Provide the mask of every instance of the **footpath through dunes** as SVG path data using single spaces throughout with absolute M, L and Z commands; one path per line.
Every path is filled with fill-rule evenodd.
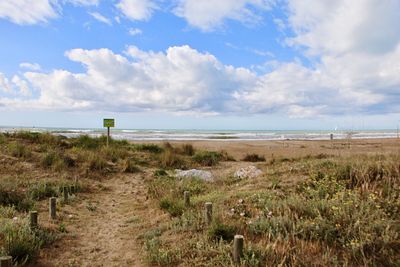
M 114 178 L 106 179 L 100 182 L 94 182 L 97 192 L 78 195 L 77 199 L 62 207 L 60 214 L 63 220 L 67 233 L 66 237 L 55 243 L 52 247 L 41 250 L 39 258 L 34 266 L 145 266 L 144 258 L 140 238 L 140 234 L 157 224 L 165 215 L 160 211 L 152 207 L 151 202 L 146 196 L 147 190 L 145 184 L 146 172 L 135 174 L 117 174 Z

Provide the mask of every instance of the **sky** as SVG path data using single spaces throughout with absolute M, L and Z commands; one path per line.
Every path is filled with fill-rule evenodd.
M 102 127 L 102 118 L 114 117 L 118 128 L 207 129 L 289 130 L 372 129 L 395 129 L 400 121 L 400 0 L 153 0 L 0 0 L 0 126 L 51 127 Z

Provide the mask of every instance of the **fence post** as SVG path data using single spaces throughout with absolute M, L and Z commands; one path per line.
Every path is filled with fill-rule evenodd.
M 63 188 L 63 196 L 64 202 L 67 202 L 68 200 L 68 188 L 69 187 L 65 186 Z
M 30 228 L 33 229 L 37 228 L 38 224 L 38 212 L 36 211 L 30 211 Z
M 189 191 L 185 191 L 184 194 L 184 198 L 185 206 L 188 207 L 190 206 L 190 193 Z
M 212 221 L 212 203 L 210 202 L 206 202 L 205 205 L 206 221 L 208 225 L 210 225 Z
M 233 259 L 235 264 L 239 265 L 240 263 L 240 259 L 243 255 L 244 239 L 243 235 L 236 235 L 234 236 L 233 251 Z
M 49 210 L 50 218 L 54 220 L 55 218 L 56 220 L 56 197 L 51 197 L 49 200 Z

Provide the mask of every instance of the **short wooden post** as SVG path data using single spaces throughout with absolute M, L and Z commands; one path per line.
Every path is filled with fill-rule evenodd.
M 233 259 L 235 264 L 238 265 L 240 264 L 240 260 L 243 255 L 244 239 L 243 235 L 236 235 L 234 236 L 233 251 Z
M 30 228 L 32 229 L 36 229 L 38 225 L 38 212 L 36 211 L 30 211 Z
M 0 267 L 12 267 L 12 257 L 10 256 L 2 256 L 4 257 L 0 257 Z
M 56 197 L 51 197 L 49 200 L 49 212 L 50 218 L 54 220 L 55 218 L 56 220 Z
M 184 194 L 184 198 L 185 206 L 188 207 L 190 206 L 190 193 L 189 191 L 185 191 Z
M 212 203 L 210 202 L 206 202 L 205 205 L 206 221 L 208 225 L 211 224 L 212 220 Z
M 65 186 L 63 188 L 63 194 L 64 202 L 67 202 L 68 200 L 68 188 L 69 187 Z

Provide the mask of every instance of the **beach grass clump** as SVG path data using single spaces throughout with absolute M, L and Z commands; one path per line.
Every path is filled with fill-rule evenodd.
M 1 183 L 0 184 L 0 205 L 5 206 L 11 206 L 15 207 L 18 211 L 28 211 L 33 205 L 34 204 L 32 200 L 28 197 L 26 193 L 21 190 L 19 190 L 14 187 L 8 187 L 8 186 Z
M 91 137 L 87 135 L 80 135 L 79 137 L 72 140 L 73 146 L 74 146 L 86 149 L 93 149 L 91 150 L 97 149 L 102 146 L 106 145 L 106 138 L 102 137 Z
M 0 145 L 5 143 L 6 141 L 6 136 L 2 133 L 0 133 Z
M 192 144 L 183 144 L 181 147 L 181 151 L 182 151 L 181 153 L 188 156 L 193 156 L 195 153 L 195 149 Z
M 46 181 L 40 181 L 30 186 L 29 190 L 29 194 L 31 198 L 32 199 L 38 201 L 46 199 L 52 197 L 58 196 L 58 187 L 55 183 L 51 183 Z
M 14 264 L 17 266 L 23 266 L 31 262 L 36 257 L 38 252 L 41 247 L 51 244 L 58 239 L 58 235 L 56 233 L 44 228 L 30 229 L 30 228 L 26 219 L 20 218 L 18 220 L 0 219 L 0 236 L 4 236 L 4 243 L 0 243 L 4 254 L 12 256 Z
M 223 156 L 220 152 L 210 151 L 199 151 L 195 153 L 193 157 L 192 156 L 193 161 L 201 165 L 202 166 L 214 166 L 218 164 L 223 158 Z
M 98 154 L 98 153 L 97 153 L 94 152 L 86 154 L 88 155 L 87 162 L 89 170 L 94 171 L 98 171 L 102 172 L 107 170 L 108 166 L 109 166 L 105 158 Z
M 139 151 L 143 151 L 157 154 L 163 152 L 164 150 L 163 148 L 158 145 L 154 144 L 136 144 L 135 143 L 134 148 Z
M 232 241 L 238 229 L 235 226 L 227 224 L 222 223 L 219 219 L 215 219 L 212 223 L 208 230 L 208 236 L 212 239 L 217 241 L 221 239 L 225 241 Z
M 10 143 L 8 146 L 8 150 L 11 156 L 19 158 L 27 159 L 31 157 L 32 156 L 32 152 L 30 148 L 30 147 L 27 146 L 19 143 Z
M 163 210 L 167 212 L 172 216 L 174 217 L 181 216 L 183 213 L 185 209 L 185 206 L 183 200 L 177 198 L 171 197 L 165 197 L 161 199 L 159 203 L 159 207 Z
M 140 169 L 137 167 L 136 162 L 134 159 L 125 159 L 123 162 L 123 172 L 128 173 L 136 173 L 140 172 Z
M 266 161 L 264 156 L 261 156 L 255 153 L 251 154 L 246 154 L 244 158 L 243 157 L 242 161 L 253 162 L 264 162 Z
M 165 169 L 186 169 L 188 164 L 184 157 L 175 152 L 173 149 L 167 149 L 162 152 L 159 156 L 159 161 L 160 167 L 164 168 Z

